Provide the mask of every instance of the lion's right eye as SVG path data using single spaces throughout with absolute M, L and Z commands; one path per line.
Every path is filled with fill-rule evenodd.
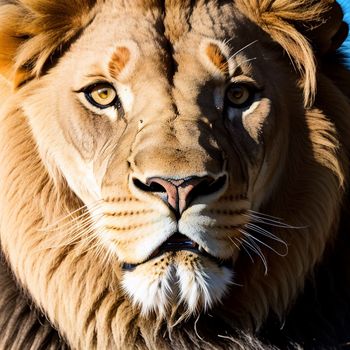
M 113 106 L 119 109 L 121 104 L 120 100 L 114 87 L 107 83 L 96 83 L 89 86 L 83 91 L 88 102 L 98 108 L 103 109 Z
M 240 109 L 247 107 L 252 101 L 254 98 L 255 93 L 254 89 L 250 86 L 246 84 L 231 83 L 226 90 L 225 97 L 225 104 L 229 107 Z

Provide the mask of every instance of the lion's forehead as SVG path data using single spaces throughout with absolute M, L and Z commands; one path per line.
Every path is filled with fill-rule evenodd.
M 151 5 L 145 0 L 129 6 L 115 2 L 109 1 L 104 3 L 91 23 L 84 31 L 83 35 L 73 47 L 77 48 L 79 54 L 84 53 L 84 62 L 79 62 L 89 70 L 98 63 L 106 65 L 117 49 L 122 54 L 121 48 L 126 48 L 130 51 L 130 55 L 125 55 L 125 50 L 123 59 L 127 56 L 130 63 L 135 62 L 136 57 L 144 75 L 150 73 L 154 75 L 155 70 L 163 74 L 157 76 L 167 77 L 171 80 L 179 65 L 199 64 L 198 53 L 203 40 L 209 38 L 217 41 L 228 48 L 226 54 L 232 54 L 240 49 L 249 42 L 250 36 L 254 41 L 257 35 L 252 29 L 252 24 L 234 7 L 234 3 L 223 5 L 213 1 L 205 2 L 196 2 L 195 6 L 186 5 L 179 2 L 170 1 L 161 6 Z M 214 19 L 220 17 L 220 22 Z M 123 67 L 119 65 L 116 70 Z M 198 74 L 198 69 L 193 71 Z
M 103 23 L 105 27 L 116 27 L 119 34 L 133 33 L 138 37 L 145 39 L 165 34 L 169 41 L 172 43 L 178 42 L 186 33 L 191 32 L 210 37 L 220 37 L 231 36 L 234 32 L 237 26 L 235 22 L 244 20 L 242 14 L 238 11 L 233 2 L 224 4 L 216 1 L 197 1 L 192 4 L 189 2 L 165 1 L 153 1 L 151 6 L 143 1 L 131 1 L 129 4 L 124 1 L 107 1 L 100 4 L 99 10 L 95 18 L 96 22 Z M 220 21 L 216 20 L 220 17 Z

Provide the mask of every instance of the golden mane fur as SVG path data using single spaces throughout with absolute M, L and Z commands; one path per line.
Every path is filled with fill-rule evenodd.
M 282 349 L 336 349 L 350 340 L 342 327 L 350 326 L 350 275 L 346 233 L 349 229 L 350 103 L 350 74 L 337 50 L 348 32 L 341 9 L 334 0 L 235 0 L 229 1 L 83 0 L 2 0 L 0 4 L 0 72 L 3 77 L 0 83 L 0 236 L 2 261 L 0 267 L 0 348 L 5 349 Z M 209 106 L 208 97 L 214 95 L 221 78 L 207 78 L 214 66 L 199 48 L 194 55 L 194 47 L 206 46 L 207 40 L 226 67 L 247 48 L 247 56 L 239 57 L 238 68 L 264 80 L 266 85 L 284 85 L 265 89 L 273 97 L 259 108 L 257 115 L 274 114 L 274 119 L 265 125 L 266 116 L 243 126 L 250 140 L 243 152 L 252 149 L 252 160 L 244 153 L 227 152 L 228 173 L 234 180 L 200 218 L 218 214 L 222 227 L 231 231 L 238 202 L 244 207 L 248 228 L 264 224 L 258 231 L 260 239 L 270 231 L 269 242 L 252 252 L 234 242 L 229 252 L 220 246 L 218 257 L 234 259 L 233 283 L 223 287 L 217 300 L 213 297 L 194 306 L 191 313 L 181 304 L 143 312 L 136 294 L 128 293 L 121 261 L 138 264 L 146 258 L 136 245 L 141 225 L 154 225 L 156 214 L 165 210 L 159 202 L 149 204 L 139 192 L 126 190 L 129 185 L 128 166 L 142 181 L 150 166 L 165 175 L 172 174 L 175 163 L 179 175 L 219 172 L 219 150 L 232 145 L 224 138 L 231 133 L 213 119 L 219 108 Z M 119 119 L 102 120 L 98 110 L 89 111 L 94 119 L 86 117 L 86 104 L 66 100 L 67 93 L 80 93 L 81 86 L 76 81 L 64 92 L 70 78 L 70 64 L 80 58 L 82 66 L 103 51 L 111 32 L 116 34 L 119 48 L 110 53 L 123 52 L 124 63 L 117 70 L 118 90 L 133 91 L 132 107 Z M 81 165 L 92 164 L 101 176 L 102 197 L 97 200 L 91 194 L 96 182 L 81 179 L 88 171 Z M 104 246 L 113 234 L 101 233 L 112 229 L 131 236 L 130 240 L 115 239 L 117 249 Z M 99 216 L 106 207 L 117 224 L 102 226 Z M 86 133 L 82 136 L 77 122 L 70 120 L 73 108 L 79 111 Z M 147 264 L 141 264 L 135 270 L 148 274 Z M 208 261 L 208 271 L 224 272 Z M 217 126 L 221 136 L 212 136 L 213 125 Z M 246 168 L 237 166 L 241 157 L 246 160 Z M 137 123 L 127 117 L 137 112 Z M 59 119 L 57 110 L 70 121 Z M 189 263 L 201 266 L 195 258 Z M 236 50 L 226 55 L 227 47 Z M 148 121 L 165 116 L 156 123 Z M 262 142 L 264 132 L 271 132 Z M 231 35 L 236 32 L 249 38 Z M 114 16 L 103 21 L 110 12 Z

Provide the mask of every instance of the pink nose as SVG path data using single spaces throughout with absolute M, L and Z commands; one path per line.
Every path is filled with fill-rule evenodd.
M 227 180 L 227 176 L 222 176 L 217 179 L 208 176 L 200 177 L 194 176 L 183 179 L 173 179 L 158 177 L 154 177 L 147 179 L 146 184 L 142 183 L 138 180 L 134 179 L 134 184 L 139 188 L 147 192 L 152 192 L 159 195 L 179 217 L 197 197 L 210 195 L 222 189 L 225 185 Z M 167 195 L 165 197 L 161 194 Z

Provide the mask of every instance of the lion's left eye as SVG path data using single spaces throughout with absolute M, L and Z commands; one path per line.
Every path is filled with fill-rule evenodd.
M 101 109 L 107 108 L 111 106 L 115 106 L 118 108 L 120 101 L 116 91 L 114 87 L 107 83 L 96 83 L 84 89 L 84 93 L 87 100 L 93 105 Z
M 233 83 L 227 87 L 225 94 L 225 104 L 229 106 L 229 107 L 238 108 L 243 108 L 248 106 L 253 100 L 255 93 L 255 92 L 252 87 L 249 86 L 244 84 Z

